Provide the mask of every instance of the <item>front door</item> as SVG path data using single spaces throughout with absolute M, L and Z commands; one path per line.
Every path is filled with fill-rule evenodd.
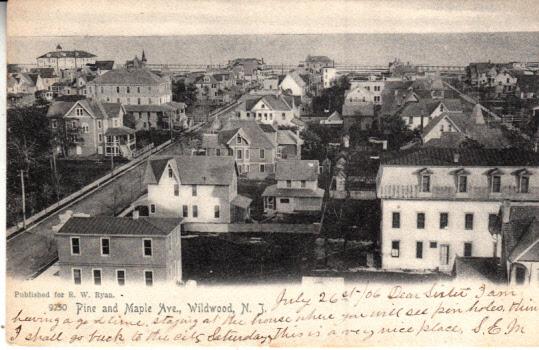
M 440 247 L 440 264 L 441 266 L 445 266 L 449 265 L 449 245 L 445 244 L 441 244 Z

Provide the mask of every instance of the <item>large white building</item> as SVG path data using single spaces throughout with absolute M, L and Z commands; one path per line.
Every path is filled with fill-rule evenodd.
M 382 215 L 381 228 L 381 249 L 382 269 L 438 270 L 451 271 L 456 257 L 500 257 L 501 251 L 500 237 L 488 229 L 495 221 L 503 200 L 520 201 L 539 201 L 539 154 L 513 150 L 477 149 L 444 149 L 424 148 L 415 152 L 384 162 L 380 167 L 377 179 L 377 195 L 381 200 Z
M 36 58 L 38 68 L 54 68 L 58 74 L 59 70 L 67 69 L 73 69 L 82 68 L 89 64 L 95 63 L 97 55 L 81 50 L 63 50 L 59 44 L 54 51 L 48 52 Z

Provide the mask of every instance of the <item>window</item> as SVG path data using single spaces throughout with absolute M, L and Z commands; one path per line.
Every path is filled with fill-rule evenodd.
M 288 204 L 290 202 L 289 198 L 281 198 L 280 201 L 280 203 L 284 204 Z
M 400 228 L 400 213 L 398 212 L 393 212 L 392 215 L 392 228 Z
M 102 122 L 103 121 L 99 120 L 98 119 L 97 124 L 98 129 L 101 129 L 102 127 Z
M 151 257 L 152 255 L 152 240 L 150 239 L 143 239 L 143 256 L 146 257 Z
M 156 212 L 156 209 L 155 204 L 150 204 L 150 213 L 152 213 L 152 214 Z
M 125 270 L 117 270 L 116 273 L 116 277 L 118 285 L 121 286 L 125 285 L 125 282 L 126 274 Z
M 80 285 L 82 281 L 81 276 L 81 269 L 73 269 L 72 272 L 73 276 L 73 280 L 74 284 L 79 285 Z
M 192 185 L 192 196 L 195 197 L 197 196 L 197 185 Z
M 101 86 L 100 90 L 103 95 L 104 92 L 104 88 L 102 87 Z
M 96 269 L 92 270 L 92 271 L 94 283 L 96 285 L 101 285 L 101 270 L 97 269 Z
M 242 158 L 242 151 L 241 149 L 237 149 L 236 152 L 236 159 L 241 160 Z
M 528 193 L 529 189 L 529 177 L 527 176 L 520 176 L 519 179 L 519 192 L 522 193 Z
M 488 226 L 489 228 L 493 228 L 496 227 L 498 220 L 498 215 L 493 213 L 490 213 L 488 217 Z
M 250 157 L 250 153 L 249 149 L 246 149 L 245 152 L 245 159 L 249 159 Z
M 237 137 L 237 144 L 241 144 L 242 143 L 241 138 L 241 137 L 239 134 Z
M 306 181 L 305 180 L 301 180 L 301 188 L 305 188 L 306 186 Z
M 104 256 L 108 256 L 110 253 L 110 239 L 108 238 L 101 238 L 101 255 Z
M 141 103 L 141 98 L 137 98 L 137 104 L 140 105 Z
M 260 149 L 260 158 L 263 159 L 265 158 L 265 151 L 264 149 Z
M 398 257 L 400 256 L 400 241 L 392 241 L 391 250 L 391 257 L 399 258 Z
M 259 169 L 261 173 L 264 173 L 265 171 L 265 165 L 264 164 L 260 164 L 260 169 Z
M 221 154 L 221 149 L 216 149 L 216 156 L 220 156 Z
M 197 205 L 193 205 L 192 208 L 192 214 L 194 218 L 197 218 L 198 216 L 198 207 Z
M 174 184 L 174 196 L 178 197 L 179 195 L 179 186 L 178 184 Z
M 501 189 L 501 176 L 497 175 L 493 175 L 491 178 L 491 192 L 494 193 L 500 193 Z
M 219 218 L 220 216 L 220 209 L 219 205 L 215 205 L 217 206 L 214 206 L 214 216 L 215 218 Z
M 292 181 L 290 180 L 286 180 L 286 186 L 287 188 L 291 188 L 292 186 Z
M 423 257 L 423 242 L 419 241 L 417 241 L 416 244 L 416 258 L 418 259 L 422 259 Z
M 57 122 L 56 120 L 52 120 L 51 123 L 51 128 L 56 129 L 57 127 Z
M 286 118 L 286 114 L 284 113 L 282 113 L 282 120 L 285 120 Z
M 173 177 L 173 171 L 171 167 L 169 167 L 168 170 L 168 177 L 171 178 Z
M 72 237 L 71 240 L 71 254 L 74 255 L 80 255 L 80 238 L 76 237 Z
M 140 87 L 137 87 L 137 93 L 140 93 Z
M 126 93 L 130 94 L 128 93 L 130 93 L 130 88 L 128 85 L 126 88 Z
M 433 249 L 437 248 L 437 242 L 435 241 L 431 241 L 429 245 L 431 249 Z
M 148 104 L 152 104 L 152 100 L 150 97 L 148 100 Z
M 116 87 L 116 90 L 119 95 L 120 92 L 120 87 Z
M 188 217 L 188 207 L 187 205 L 183 205 L 182 208 L 182 216 L 184 217 Z
M 463 175 L 459 175 L 457 180 L 458 182 L 458 192 L 461 193 L 466 193 L 467 191 L 467 176 Z
M 421 180 L 421 192 L 430 192 L 430 175 L 422 175 Z
M 474 216 L 472 213 L 469 213 L 465 214 L 465 230 L 473 230 Z
M 465 243 L 464 244 L 464 257 L 471 257 L 472 255 L 472 243 L 468 242 L 467 242 Z
M 424 229 L 425 227 L 425 213 L 418 213 L 417 216 L 417 229 Z
M 83 109 L 79 107 L 77 108 L 76 109 L 76 115 L 79 116 L 83 116 Z
M 153 284 L 153 271 L 146 271 L 144 272 L 145 282 L 146 286 L 152 286 Z
M 448 213 L 440 213 L 440 229 L 444 229 L 448 227 Z

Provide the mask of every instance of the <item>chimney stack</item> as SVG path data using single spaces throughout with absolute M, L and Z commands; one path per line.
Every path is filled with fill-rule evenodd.
M 134 210 L 133 213 L 132 218 L 133 216 L 134 221 L 135 220 L 139 219 L 139 212 L 138 210 Z
M 510 219 L 510 201 L 508 200 L 504 200 L 502 204 L 501 210 L 502 218 L 502 223 L 505 224 L 509 223 Z

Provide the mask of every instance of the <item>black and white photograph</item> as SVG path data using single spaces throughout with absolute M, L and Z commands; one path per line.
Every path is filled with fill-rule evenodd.
M 16 345 L 119 346 L 147 345 L 258 346 L 403 346 L 438 345 L 496 346 L 539 345 L 536 329 L 539 316 L 539 2 L 534 0 L 496 1 L 257 1 L 229 0 L 55 1 L 13 0 L 4 7 L 5 50 L 4 191 L 5 223 L 6 341 Z

